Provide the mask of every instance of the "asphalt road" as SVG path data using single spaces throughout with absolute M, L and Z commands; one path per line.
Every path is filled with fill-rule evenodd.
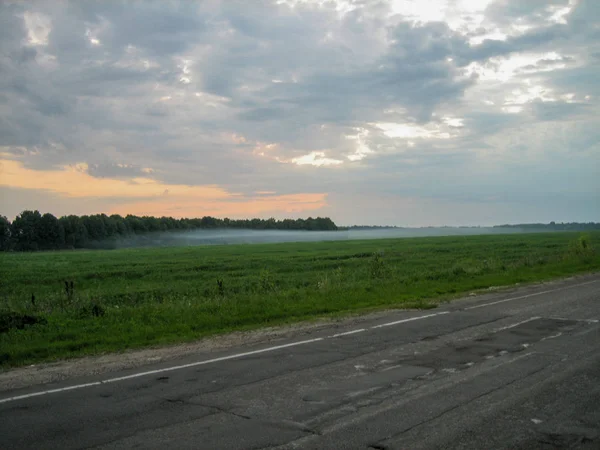
M 510 449 L 600 448 L 600 274 L 548 284 L 464 299 L 427 311 L 397 312 L 349 327 L 341 326 L 315 330 L 287 340 L 196 355 L 181 360 L 129 371 L 0 393 L 0 449 L 140 448 L 217 449 L 303 448 L 320 449 Z

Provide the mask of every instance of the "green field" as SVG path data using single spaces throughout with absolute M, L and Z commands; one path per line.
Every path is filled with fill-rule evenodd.
M 593 248 L 600 240 L 600 232 L 585 233 L 557 233 L 351 241 L 95 251 L 73 251 L 0 254 L 0 363 L 3 368 L 62 358 L 193 340 L 205 336 L 232 331 L 381 308 L 430 308 L 445 300 L 473 290 L 542 280 L 600 270 L 600 252 Z

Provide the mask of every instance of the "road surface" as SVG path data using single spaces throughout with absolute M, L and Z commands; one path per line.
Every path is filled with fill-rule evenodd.
M 428 311 L 397 311 L 350 327 L 342 324 L 307 332 L 292 339 L 190 356 L 184 359 L 138 369 L 0 393 L 0 449 L 66 449 L 77 448 L 122 449 L 139 448 L 208 449 L 511 449 L 600 448 L 600 274 L 463 299 Z

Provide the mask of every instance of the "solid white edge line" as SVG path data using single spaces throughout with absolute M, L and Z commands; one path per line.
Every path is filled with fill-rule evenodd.
M 593 281 L 581 283 L 574 285 L 564 287 L 535 293 L 530 294 L 496 301 L 483 304 L 480 304 L 464 308 L 464 310 L 471 310 L 503 303 L 516 300 L 522 299 L 554 292 L 556 292 L 572 288 L 586 285 L 598 282 L 599 280 L 593 280 Z
M 441 312 L 427 315 L 423 316 L 414 317 L 400 320 L 383 324 L 378 325 L 370 327 L 370 329 L 376 329 L 395 325 L 408 322 L 419 320 L 432 317 L 441 315 L 448 314 L 451 312 L 449 311 L 443 311 L 445 312 Z

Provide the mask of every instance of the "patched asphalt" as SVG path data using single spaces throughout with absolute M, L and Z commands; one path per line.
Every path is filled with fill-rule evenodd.
M 269 343 L 203 353 L 131 370 L 0 393 L 0 449 L 142 448 L 221 449 L 293 448 L 336 449 L 510 449 L 600 448 L 600 276 L 594 275 L 459 300 L 430 311 L 398 311 L 348 328 L 332 325 Z

